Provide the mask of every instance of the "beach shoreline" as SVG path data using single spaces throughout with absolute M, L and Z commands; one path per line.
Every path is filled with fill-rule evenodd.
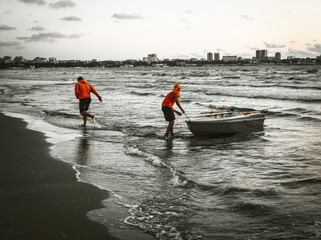
M 1 238 L 6 239 L 104 239 L 116 240 L 117 238 L 109 234 L 107 227 L 92 221 L 87 216 L 88 212 L 95 209 L 103 208 L 102 201 L 110 196 L 108 192 L 89 184 L 77 181 L 74 170 L 70 164 L 54 159 L 50 154 L 50 144 L 46 141 L 43 133 L 30 130 L 26 128 L 27 124 L 21 120 L 6 116 L 0 113 L 0 120 L 1 132 L 0 139 L 1 147 L 0 156 L 1 162 L 0 173 L 0 179 L 2 190 L 0 194 L 1 198 L 1 215 L 0 220 Z

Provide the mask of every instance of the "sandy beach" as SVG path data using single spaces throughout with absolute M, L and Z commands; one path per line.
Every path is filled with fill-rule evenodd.
M 0 120 L 1 132 L 0 139 L 1 147 L 0 156 L 1 162 L 0 173 L 1 193 L 0 191 L 1 206 L 0 225 L 1 239 L 11 240 L 18 239 L 96 239 L 117 239 L 109 234 L 106 227 L 90 220 L 85 215 L 91 210 L 103 207 L 100 202 L 108 197 L 108 192 L 99 189 L 91 185 L 77 181 L 75 172 L 69 164 L 57 160 L 51 157 L 49 153 L 50 144 L 46 142 L 43 133 L 33 131 L 26 128 L 26 123 L 21 120 L 5 116 L 0 113 Z

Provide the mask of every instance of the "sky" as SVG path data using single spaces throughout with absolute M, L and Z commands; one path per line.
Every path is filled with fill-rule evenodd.
M 198 58 L 205 58 L 208 52 L 219 52 L 221 56 L 235 56 L 249 58 L 255 56 L 255 50 L 266 49 L 271 57 L 277 52 L 281 53 L 283 59 L 288 56 L 303 57 L 315 57 L 321 55 L 321 0 L 0 0 L 0 57 L 9 56 L 22 56 L 27 59 L 55 57 L 59 60 L 124 60 L 131 59 L 140 60 L 149 54 L 156 53 L 159 59 L 168 59 L 179 58 L 183 59 Z

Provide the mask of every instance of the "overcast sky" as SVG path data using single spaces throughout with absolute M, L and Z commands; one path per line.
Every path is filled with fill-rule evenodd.
M 283 59 L 288 56 L 305 57 L 321 56 L 321 0 L 61 0 L 0 0 L 0 57 L 7 56 L 23 56 L 28 59 L 32 59 L 36 57 L 54 57 L 58 59 L 111 60 L 141 59 L 151 53 L 156 53 L 160 59 L 171 58 L 206 58 L 207 52 L 218 52 L 222 55 L 235 55 L 245 57 L 253 57 L 256 49 L 268 49 L 268 56 L 274 56 L 275 52 L 281 52 Z

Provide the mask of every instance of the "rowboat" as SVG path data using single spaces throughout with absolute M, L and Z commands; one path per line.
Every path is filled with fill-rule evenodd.
M 241 112 L 235 112 L 231 110 L 218 111 L 208 112 L 204 112 L 197 116 L 188 118 L 186 122 L 189 129 L 193 135 L 198 136 L 212 136 L 233 135 L 239 133 L 245 133 L 258 131 L 262 131 L 265 118 L 268 111 L 267 108 L 259 111 Z

